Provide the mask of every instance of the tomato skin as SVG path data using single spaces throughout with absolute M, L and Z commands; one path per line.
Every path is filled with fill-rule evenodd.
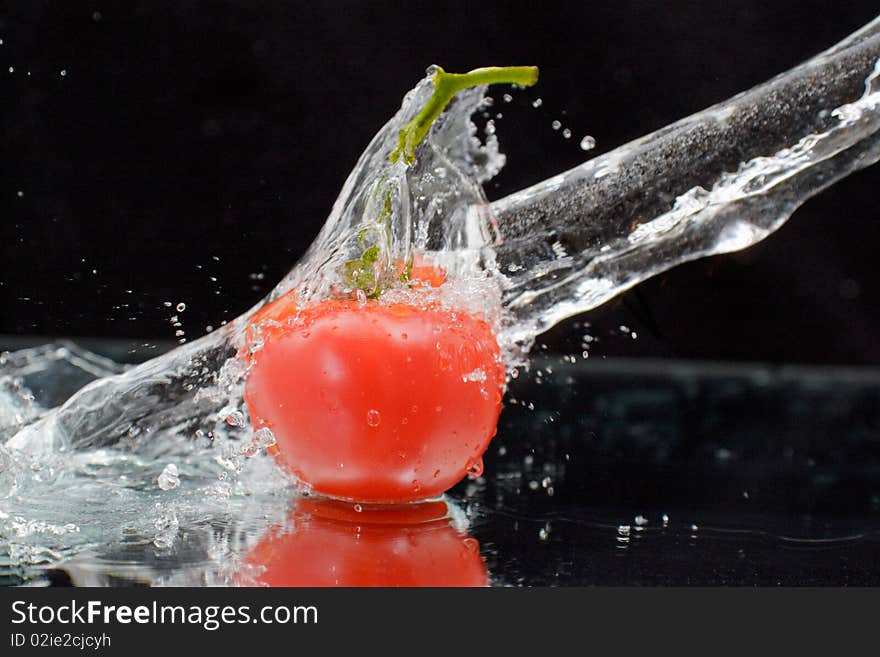
M 468 314 L 435 307 L 424 308 L 371 300 L 363 305 L 353 300 L 330 300 L 296 311 L 293 298 L 282 297 L 255 317 L 263 345 L 252 356 L 244 394 L 254 426 L 269 426 L 277 439 L 276 458 L 317 493 L 340 499 L 382 503 L 408 502 L 436 497 L 459 481 L 479 460 L 495 433 L 506 375 L 494 334 L 486 323 Z
M 408 278 L 411 285 L 420 286 L 441 287 L 446 281 L 447 275 L 444 269 L 424 256 L 418 255 L 414 255 L 409 267 Z M 407 268 L 403 262 L 397 262 L 395 266 L 399 274 L 402 274 Z
M 382 510 L 344 511 L 340 508 L 327 508 L 328 500 L 300 499 L 287 522 L 292 530 L 281 534 L 270 533 L 245 555 L 245 563 L 256 567 L 254 581 L 239 579 L 238 584 L 257 584 L 278 587 L 316 587 L 337 586 L 360 587 L 482 587 L 488 585 L 487 568 L 480 555 L 477 541 L 456 531 L 446 516 L 444 502 L 442 513 L 429 518 L 425 513 L 435 509 L 417 509 L 420 505 L 396 505 L 390 517 Z

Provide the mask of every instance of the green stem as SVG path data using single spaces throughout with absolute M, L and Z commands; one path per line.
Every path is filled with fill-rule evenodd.
M 397 147 L 389 155 L 390 162 L 395 162 L 402 156 L 405 163 L 410 166 L 415 160 L 415 149 L 427 135 L 433 123 L 440 115 L 455 95 L 461 90 L 480 85 L 503 83 L 527 87 L 537 83 L 538 67 L 484 67 L 462 74 L 451 74 L 435 66 L 433 76 L 434 90 L 429 100 L 419 113 L 400 130 Z M 377 267 L 387 263 L 379 262 L 382 255 L 381 234 L 377 242 L 367 247 L 370 227 L 361 230 L 356 240 L 363 249 L 361 257 L 346 262 L 343 267 L 343 274 L 346 285 L 351 288 L 363 290 L 369 298 L 376 298 L 382 293 L 384 284 L 390 284 L 394 278 L 406 283 L 410 277 L 412 265 L 411 256 L 407 261 L 402 272 L 380 272 Z M 383 201 L 383 208 L 374 226 L 390 236 L 392 212 L 391 192 L 386 188 Z M 384 178 L 378 181 L 374 193 L 379 194 Z
M 433 75 L 434 91 L 429 100 L 419 113 L 401 129 L 397 147 L 389 155 L 390 162 L 395 162 L 402 156 L 405 163 L 410 166 L 415 160 L 415 149 L 426 136 L 432 125 L 455 95 L 461 90 L 475 86 L 502 83 L 515 84 L 524 87 L 532 86 L 538 80 L 538 68 L 531 66 L 515 66 L 511 67 L 488 67 L 476 69 L 464 74 L 454 74 L 445 72 L 442 68 L 436 67 Z

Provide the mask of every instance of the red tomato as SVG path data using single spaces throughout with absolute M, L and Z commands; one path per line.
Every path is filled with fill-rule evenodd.
M 422 255 L 414 255 L 408 274 L 408 278 L 411 284 L 416 284 L 427 285 L 431 287 L 440 287 L 446 280 L 446 271 L 441 267 Z M 395 266 L 398 272 L 402 273 L 406 266 L 401 262 L 397 262 Z
M 437 307 L 424 308 L 370 299 L 364 306 L 353 300 L 330 300 L 297 311 L 294 297 L 288 294 L 263 309 L 253 318 L 251 335 L 258 334 L 263 344 L 251 357 L 251 368 L 247 377 L 245 398 L 254 426 L 269 426 L 277 439 L 276 458 L 316 492 L 330 497 L 366 502 L 393 503 L 427 499 L 442 494 L 470 471 L 482 469 L 480 458 L 495 433 L 506 374 L 492 329 L 481 319 Z
M 445 502 L 399 505 L 388 510 L 364 509 L 359 513 L 350 505 L 333 504 L 330 500 L 300 499 L 287 523 L 293 528 L 288 533 L 268 535 L 244 557 L 247 565 L 256 566 L 254 582 L 239 579 L 239 583 L 256 583 L 271 586 L 425 587 L 448 586 L 480 587 L 489 584 L 486 567 L 479 553 L 477 540 L 462 535 L 452 527 L 446 515 Z

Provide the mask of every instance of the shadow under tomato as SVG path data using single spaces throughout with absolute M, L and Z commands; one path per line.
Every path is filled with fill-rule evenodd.
M 356 505 L 327 499 L 301 498 L 294 502 L 284 530 L 271 532 L 244 557 L 250 579 L 239 584 L 284 587 L 480 587 L 488 585 L 487 568 L 479 553 L 479 542 L 454 528 L 447 501 L 437 501 L 391 506 Z

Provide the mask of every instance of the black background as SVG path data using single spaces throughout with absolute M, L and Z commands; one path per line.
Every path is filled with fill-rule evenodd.
M 190 338 L 257 303 L 300 256 L 320 227 L 359 152 L 432 62 L 456 71 L 489 64 L 537 64 L 542 68 L 540 85 L 496 106 L 505 116 L 495 123 L 509 166 L 486 190 L 491 200 L 576 165 L 587 157 L 577 144 L 586 133 L 597 138 L 599 154 L 756 84 L 833 44 L 877 15 L 876 2 L 758 1 L 652 2 L 251 2 L 41 2 L 6 2 L 0 15 L 0 334 L 173 338 L 166 301 L 188 304 L 180 317 Z M 875 264 L 880 235 L 877 201 L 880 167 L 853 175 L 805 205 L 776 235 L 744 252 L 690 263 L 646 283 L 587 316 L 601 341 L 593 354 L 825 363 L 880 364 L 880 288 Z M 577 344 L 583 331 L 567 321 L 544 339 L 559 350 Z M 569 141 L 549 126 L 556 118 L 574 133 Z M 638 340 L 616 334 L 621 323 L 638 332 Z

